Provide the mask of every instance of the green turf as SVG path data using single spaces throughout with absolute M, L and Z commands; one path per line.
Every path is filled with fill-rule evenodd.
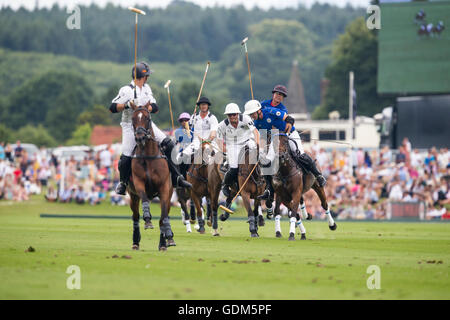
M 132 222 L 121 219 L 74 219 L 40 218 L 39 213 L 115 215 L 128 215 L 127 207 L 114 207 L 104 204 L 97 207 L 46 203 L 35 196 L 31 201 L 23 204 L 14 204 L 4 201 L 0 202 L 0 299 L 301 299 L 450 299 L 449 267 L 450 259 L 450 224 L 442 223 L 356 222 L 338 222 L 338 230 L 331 232 L 324 221 L 306 222 L 308 241 L 287 242 L 288 220 L 282 220 L 283 239 L 274 238 L 274 223 L 270 221 L 260 229 L 260 239 L 249 238 L 248 225 L 243 221 L 230 221 L 220 224 L 221 237 L 213 237 L 209 234 L 187 234 L 180 220 L 171 220 L 177 245 L 162 253 L 157 250 L 159 229 L 142 231 L 141 251 L 131 251 Z M 81 290 L 66 289 L 66 270 L 71 264 L 81 267 Z M 365 272 L 370 265 L 378 265 L 381 270 L 381 290 L 369 290 L 365 284 L 369 275 Z M 30 246 L 34 247 L 36 252 L 24 252 Z M 158 216 L 157 206 L 152 206 L 152 212 Z M 173 216 L 179 216 L 179 208 L 172 211 Z M 132 259 L 122 258 L 125 254 Z
M 446 93 L 450 92 L 450 61 L 449 57 L 450 47 L 450 33 L 448 29 L 450 20 L 450 1 L 436 1 L 436 2 L 381 3 L 381 28 L 379 32 L 378 61 L 378 92 L 382 94 L 397 94 Z M 447 29 L 442 32 L 440 37 L 418 37 L 417 32 L 419 28 L 414 22 L 414 17 L 421 8 L 425 10 L 427 23 L 436 25 L 441 19 Z

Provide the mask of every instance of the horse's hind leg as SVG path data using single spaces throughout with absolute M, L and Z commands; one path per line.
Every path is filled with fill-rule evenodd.
M 139 223 L 139 204 L 140 200 L 139 196 L 136 195 L 132 193 L 130 193 L 130 207 L 133 212 L 132 218 L 133 222 L 133 242 L 132 249 L 135 250 L 139 250 L 139 245 L 141 238 Z
M 306 230 L 302 222 L 300 215 L 297 212 L 296 217 L 297 221 L 296 222 L 296 226 L 298 226 L 301 236 L 301 240 L 306 240 Z
M 320 199 L 322 208 L 326 211 L 325 213 L 329 226 L 330 230 L 336 230 L 337 226 L 337 224 L 335 223 L 330 211 L 329 207 L 327 203 L 325 192 L 323 188 L 318 185 L 317 180 L 313 185 L 312 187 L 315 191 L 319 198 Z
M 183 224 L 186 226 L 186 230 L 188 233 L 192 232 L 189 217 L 187 206 L 187 201 L 185 192 L 187 192 L 183 189 L 177 188 L 176 192 L 177 192 L 178 199 L 181 206 L 181 210 L 182 220 Z
M 194 193 L 192 193 L 191 196 L 192 199 L 195 205 L 195 206 L 197 213 L 197 219 L 199 227 L 199 229 L 197 230 L 200 234 L 204 234 L 205 232 L 205 226 L 204 228 L 205 222 L 203 218 L 201 203 L 201 198 L 200 198 Z

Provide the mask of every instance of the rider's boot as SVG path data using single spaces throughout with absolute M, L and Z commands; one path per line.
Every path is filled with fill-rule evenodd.
M 118 167 L 120 175 L 120 180 L 119 184 L 115 187 L 115 192 L 120 195 L 124 195 L 126 194 L 126 190 L 131 174 L 131 162 L 132 158 L 124 155 L 122 154 L 119 160 Z
M 309 171 L 314 175 L 320 186 L 321 187 L 325 186 L 326 182 L 326 180 L 318 169 L 314 160 L 306 153 L 304 153 L 297 155 L 297 157 L 296 157 L 300 163 L 304 165 L 308 171 Z
M 230 188 L 235 181 L 236 181 L 238 173 L 238 168 L 229 168 L 227 172 L 225 173 L 224 178 L 222 185 L 222 191 L 224 195 L 228 198 L 229 198 L 231 193 Z
M 172 183 L 174 187 L 191 188 L 192 186 L 190 183 L 185 180 L 183 176 L 179 171 L 178 167 L 173 161 L 171 156 L 173 148 L 175 147 L 175 143 L 168 137 L 161 142 L 161 149 L 166 157 L 167 159 L 170 172 L 171 173 Z
M 263 194 L 258 196 L 257 198 L 259 199 L 266 200 L 270 198 L 273 199 L 274 197 L 274 191 L 272 183 L 272 176 L 270 175 L 265 175 L 264 178 L 266 182 L 266 188 Z

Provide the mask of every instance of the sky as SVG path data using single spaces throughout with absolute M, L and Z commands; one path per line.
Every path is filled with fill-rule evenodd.
M 220 6 L 229 7 L 242 4 L 248 9 L 252 9 L 255 5 L 262 9 L 268 9 L 272 7 L 278 8 L 297 7 L 298 3 L 300 3 L 309 8 L 314 2 L 327 3 L 341 7 L 345 7 L 348 2 L 355 7 L 365 7 L 369 5 L 369 0 L 187 0 L 190 2 L 194 3 L 203 7 L 219 5 Z M 50 7 L 57 2 L 62 7 L 69 6 L 71 7 L 75 4 L 89 5 L 93 2 L 100 6 L 105 6 L 108 2 L 125 7 L 132 6 L 165 7 L 173 0 L 87 0 L 4 0 L 0 0 L 0 7 L 11 6 L 14 10 L 22 6 L 32 10 L 38 2 L 39 8 L 46 7 Z

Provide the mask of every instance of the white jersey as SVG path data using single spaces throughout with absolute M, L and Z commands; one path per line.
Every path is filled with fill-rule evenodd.
M 228 119 L 226 119 L 220 122 L 217 129 L 217 137 L 224 140 L 224 141 L 227 146 L 240 145 L 244 145 L 248 140 L 253 139 L 254 141 L 254 131 L 255 127 L 252 120 L 248 115 L 244 115 L 240 114 L 239 117 L 237 128 L 234 128 L 230 123 Z
M 218 124 L 218 120 L 211 112 L 207 112 L 209 113 L 203 118 L 201 117 L 200 113 L 194 116 L 191 120 L 191 127 L 193 128 L 194 136 L 194 140 L 198 140 L 198 139 L 197 135 L 201 137 L 203 139 L 208 139 L 210 135 L 211 131 L 217 131 Z
M 148 102 L 153 103 L 157 103 L 152 93 L 150 86 L 147 83 L 142 86 L 142 88 L 136 87 L 137 101 L 137 106 L 142 106 L 148 103 Z M 111 102 L 119 104 L 124 104 L 131 100 L 134 100 L 134 81 L 130 81 L 132 82 L 128 85 L 124 86 L 120 89 L 119 94 Z M 132 118 L 133 110 L 129 109 L 124 109 L 122 112 L 122 122 L 131 124 Z

